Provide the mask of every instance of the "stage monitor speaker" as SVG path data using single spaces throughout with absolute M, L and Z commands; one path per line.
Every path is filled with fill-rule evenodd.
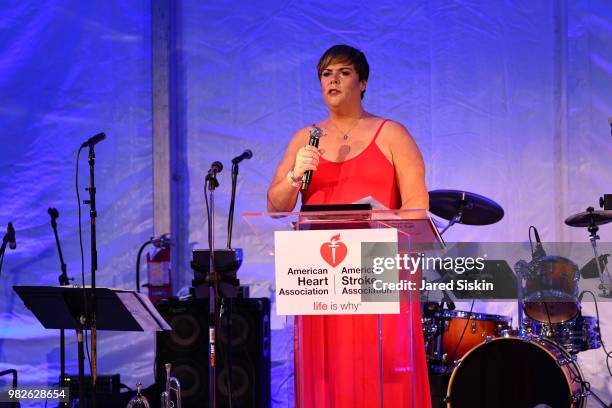
M 229 373 L 228 364 L 231 364 L 232 379 L 231 386 L 233 407 L 265 408 L 270 406 L 270 303 L 268 298 L 246 299 L 231 299 L 231 335 L 228 336 L 227 322 L 225 318 L 221 320 L 217 336 L 217 407 L 229 407 Z M 156 365 L 156 388 L 161 392 L 165 386 L 165 374 L 164 363 L 172 363 L 172 373 L 181 383 L 182 406 L 186 408 L 204 406 L 208 400 L 208 299 L 177 300 L 173 299 L 156 305 L 161 314 L 174 330 L 166 332 L 159 332 L 157 336 Z M 230 306 L 226 298 L 224 308 L 229 311 Z M 227 340 L 231 338 L 231 349 Z

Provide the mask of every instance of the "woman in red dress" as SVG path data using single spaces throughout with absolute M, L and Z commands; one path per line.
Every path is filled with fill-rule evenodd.
M 428 195 L 425 183 L 425 169 L 421 153 L 406 128 L 396 122 L 378 117 L 365 111 L 362 102 L 369 75 L 369 67 L 364 54 L 351 46 L 337 45 L 327 50 L 319 60 L 318 71 L 324 101 L 329 111 L 329 117 L 315 124 L 324 131 L 318 148 L 308 145 L 310 126 L 303 127 L 294 134 L 276 171 L 267 195 L 268 211 L 289 211 L 294 210 L 304 172 L 313 170 L 311 185 L 301 198 L 303 204 L 346 204 L 371 196 L 390 209 L 428 209 Z M 431 406 L 422 333 L 419 303 L 412 302 L 401 306 L 399 315 L 313 316 L 304 316 L 296 320 L 296 368 L 296 406 L 308 408 L 400 407 L 423 408 Z M 379 344 L 379 331 L 383 340 Z

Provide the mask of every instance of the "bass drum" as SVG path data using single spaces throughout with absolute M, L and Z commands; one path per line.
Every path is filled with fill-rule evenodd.
M 586 408 L 586 398 L 588 394 L 581 371 L 574 358 L 552 341 L 512 337 L 503 337 L 490 340 L 473 348 L 461 360 L 451 375 L 446 398 L 447 408 Z

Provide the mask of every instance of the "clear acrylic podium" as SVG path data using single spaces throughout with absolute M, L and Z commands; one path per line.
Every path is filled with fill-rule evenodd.
M 293 359 L 289 359 L 287 370 L 294 371 L 286 377 L 294 386 L 286 400 L 286 406 L 305 408 L 383 407 L 430 408 L 430 402 L 421 323 L 419 291 L 402 291 L 399 295 L 400 305 L 398 314 L 302 316 L 286 316 L 285 339 L 292 340 Z M 274 238 L 276 231 L 335 230 L 392 229 L 397 233 L 397 253 L 411 253 L 417 243 L 419 248 L 440 248 L 444 244 L 426 210 L 365 210 L 352 211 L 269 213 L 255 213 L 243 214 L 244 219 L 261 246 L 259 253 L 275 257 Z M 400 277 L 420 282 L 419 273 L 408 275 L 399 270 Z M 273 343 L 272 347 L 282 347 Z

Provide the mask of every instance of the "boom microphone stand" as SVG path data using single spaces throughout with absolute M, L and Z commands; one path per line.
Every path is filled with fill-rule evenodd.
M 54 208 L 49 208 L 48 212 L 51 218 L 51 225 L 53 230 L 59 257 L 61 270 L 63 272 L 58 276 L 59 284 L 63 286 L 69 285 L 71 279 L 67 275 L 67 267 L 64 261 L 57 229 L 57 219 L 59 216 L 58 210 Z M 65 384 L 64 382 L 66 374 L 65 371 L 65 333 L 64 329 L 60 329 L 60 386 L 64 388 Z M 61 403 L 59 407 L 67 407 L 69 403 Z

